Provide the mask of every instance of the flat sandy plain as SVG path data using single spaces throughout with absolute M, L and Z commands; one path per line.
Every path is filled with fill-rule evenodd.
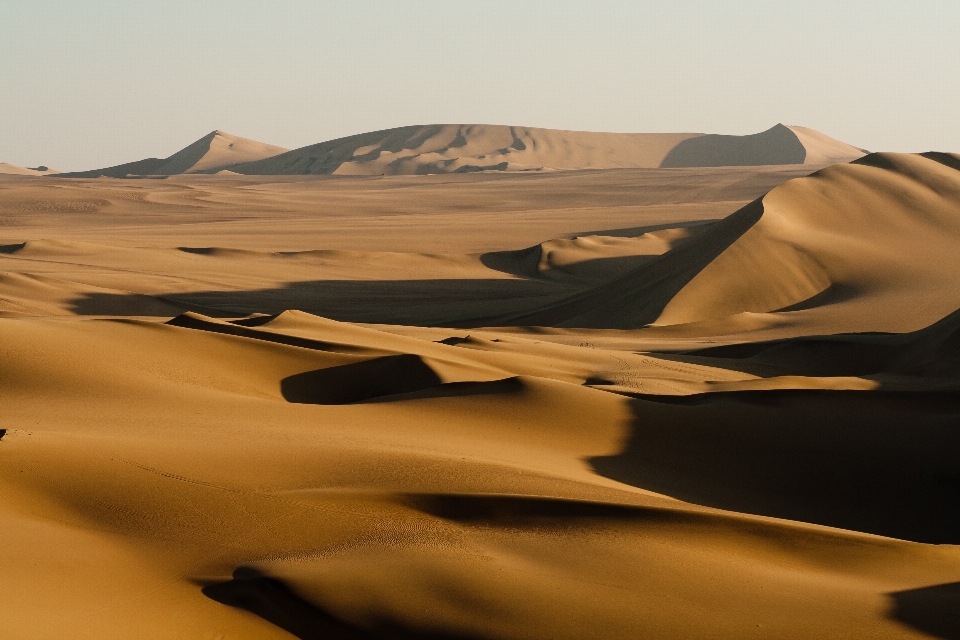
M 874 154 L 811 174 L 817 166 L 608 170 L 383 177 L 192 175 L 137 179 L 0 176 L 0 584 L 0 636 L 7 638 L 598 638 L 960 638 L 960 156 Z

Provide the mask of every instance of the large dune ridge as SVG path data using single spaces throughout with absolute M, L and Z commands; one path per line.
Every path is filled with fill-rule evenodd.
M 222 131 L 215 130 L 172 155 L 164 159 L 151 158 L 106 168 L 87 171 L 61 173 L 61 177 L 112 177 L 121 178 L 131 175 L 172 175 L 211 172 L 217 172 L 235 164 L 254 161 L 284 153 L 287 149 L 232 135 Z
M 740 136 L 687 133 L 605 133 L 480 124 L 444 124 L 408 126 L 356 135 L 311 145 L 292 151 L 215 131 L 166 159 L 152 158 L 97 170 L 65 173 L 62 177 L 121 177 L 143 175 L 173 175 L 191 173 L 235 173 L 251 175 L 414 175 L 492 171 L 527 171 L 629 168 L 785 165 L 795 164 L 826 165 L 862 157 L 863 151 L 807 128 L 777 125 L 762 133 Z
M 493 125 L 457 125 L 447 124 L 403 127 L 343 138 L 298 149 L 266 160 L 233 167 L 232 171 L 251 174 L 299 174 L 386 175 L 442 173 L 481 171 L 515 171 L 594 168 L 731 166 L 781 164 L 825 164 L 850 160 L 863 155 L 862 151 L 811 130 L 778 125 L 765 132 L 748 136 L 724 136 L 686 133 L 638 134 L 584 132 Z
M 141 180 L 0 176 L 0 536 L 0 576 L 11 588 L 0 611 L 0 634 L 18 638 L 427 638 L 436 639 L 635 638 L 908 639 L 960 637 L 960 528 L 955 512 L 960 499 L 960 155 L 872 153 L 845 165 L 827 162 L 827 144 L 814 164 L 638 168 L 381 176 L 192 174 Z M 703 149 L 723 155 L 722 141 L 705 140 Z

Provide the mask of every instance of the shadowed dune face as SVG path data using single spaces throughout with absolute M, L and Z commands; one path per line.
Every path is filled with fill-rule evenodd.
M 946 640 L 960 640 L 960 581 L 894 593 L 889 596 L 893 603 L 892 618 L 932 636 Z
M 230 581 L 204 586 L 202 591 L 206 596 L 220 603 L 246 610 L 280 628 L 297 638 L 308 640 L 321 638 L 335 640 L 361 640 L 370 636 L 343 623 L 321 609 L 297 596 L 284 583 L 253 568 L 239 567 Z
M 960 501 L 960 400 L 956 393 L 888 395 L 882 392 L 800 391 L 769 391 L 753 393 L 718 394 L 659 400 L 652 398 L 636 401 L 634 427 L 622 454 L 590 461 L 597 472 L 636 486 L 693 502 L 730 510 L 804 521 L 922 542 L 960 544 L 960 521 L 953 510 Z
M 745 136 L 704 135 L 682 141 L 670 151 L 661 163 L 662 167 L 719 166 L 782 164 L 804 164 L 808 152 L 798 137 L 787 127 L 779 124 L 769 130 L 761 133 Z

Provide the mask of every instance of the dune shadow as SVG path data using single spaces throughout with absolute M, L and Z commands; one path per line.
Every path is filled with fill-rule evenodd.
M 419 356 L 411 354 L 398 354 L 296 374 L 281 380 L 281 394 L 288 402 L 300 404 L 338 405 L 358 403 L 370 403 L 441 397 L 460 397 L 495 394 L 500 395 L 521 392 L 524 388 L 523 381 L 513 377 L 490 381 L 443 382 L 434 370 Z
M 281 393 L 288 402 L 303 404 L 337 405 L 353 403 L 380 397 L 419 391 L 442 384 L 442 380 L 419 356 L 408 354 L 399 354 L 311 371 L 286 377 L 281 382 Z
M 728 510 L 806 522 L 926 543 L 960 543 L 960 519 L 955 514 L 960 501 L 960 394 L 953 392 L 898 393 L 883 391 L 776 390 L 703 394 L 692 396 L 648 396 L 632 401 L 634 417 L 628 439 L 621 453 L 588 460 L 598 474 L 689 502 Z
M 783 308 L 777 309 L 773 311 L 778 313 L 787 312 L 800 311 L 847 301 L 855 298 L 861 294 L 860 288 L 852 286 L 833 283 L 822 291 L 806 299 Z
M 231 580 L 202 587 L 201 592 L 210 599 L 222 604 L 247 611 L 302 640 L 481 640 L 480 637 L 450 633 L 412 629 L 390 621 L 382 620 L 375 621 L 369 628 L 363 628 L 345 621 L 321 607 L 306 600 L 297 594 L 282 581 L 252 567 L 239 567 L 234 572 Z
M 477 526 L 515 528 L 549 528 L 566 527 L 577 521 L 589 521 L 602 520 L 628 522 L 675 521 L 699 517 L 685 512 L 647 507 L 556 498 L 507 495 L 445 494 L 412 494 L 404 497 L 404 502 L 416 510 L 447 520 Z
M 481 279 L 378 280 L 374 281 L 322 280 L 295 282 L 268 289 L 207 291 L 166 294 L 153 300 L 213 317 L 239 317 L 257 313 L 276 314 L 291 308 L 340 321 L 425 326 L 472 326 L 473 319 L 528 311 L 580 289 L 566 284 L 540 280 L 488 278 Z M 78 315 L 113 315 L 113 310 L 130 308 L 144 303 L 149 297 L 136 294 L 90 293 L 71 301 L 71 311 Z
M 766 131 L 755 134 L 740 136 L 711 134 L 689 138 L 679 143 L 669 152 L 660 165 L 662 168 L 767 165 L 786 165 L 803 164 L 806 158 L 806 149 L 794 133 L 781 123 Z
M 21 243 L 0 245 L 0 254 L 13 254 L 25 248 L 26 242 Z
M 329 639 L 334 640 L 359 640 L 373 637 L 347 624 L 320 608 L 299 597 L 282 582 L 250 567 L 241 567 L 236 569 L 230 581 L 205 586 L 201 590 L 204 595 L 219 603 L 248 611 L 274 625 L 303 640 Z
M 591 283 L 595 284 L 618 277 L 654 260 L 660 256 L 643 254 L 611 257 L 591 258 L 560 267 L 552 267 L 540 272 L 539 265 L 542 255 L 542 247 L 538 245 L 533 247 L 516 251 L 501 251 L 484 253 L 480 257 L 481 263 L 489 269 L 528 279 L 562 280 L 564 284 L 576 286 L 579 281 L 586 287 Z
M 960 581 L 887 594 L 893 604 L 889 617 L 922 632 L 944 640 L 960 640 Z
M 638 237 L 651 232 L 673 229 L 691 229 L 708 226 L 721 220 L 722 219 L 703 219 L 705 220 L 685 221 L 681 221 L 643 226 L 608 229 L 578 232 L 561 236 L 567 239 L 589 236 L 624 237 Z

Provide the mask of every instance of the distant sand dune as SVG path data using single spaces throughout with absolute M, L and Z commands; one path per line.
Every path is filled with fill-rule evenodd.
M 169 157 L 162 159 L 152 158 L 97 170 L 62 173 L 60 177 L 96 177 L 103 176 L 123 178 L 129 175 L 172 175 L 203 172 L 216 173 L 234 164 L 258 160 L 286 152 L 287 149 L 250 140 L 219 131 L 214 131 Z
M 0 161 L 0 174 L 32 176 L 54 175 L 60 173 L 57 171 L 44 166 L 33 168 L 27 168 L 21 167 Z
M 745 136 L 729 136 L 688 133 L 629 134 L 571 131 L 482 124 L 458 125 L 446 124 L 402 127 L 350 136 L 290 151 L 215 131 L 166 159 L 148 159 L 103 169 L 61 174 L 65 177 L 83 177 L 204 173 L 263 175 L 413 175 L 491 171 L 504 172 L 584 169 L 782 165 L 822 165 L 851 161 L 865 152 L 809 129 L 777 125 L 766 132 Z
M 232 171 L 251 174 L 307 174 L 380 175 L 568 169 L 646 167 L 682 167 L 787 164 L 824 164 L 847 161 L 863 155 L 862 151 L 807 129 L 777 126 L 763 133 L 750 136 L 721 136 L 697 134 L 624 134 L 584 132 L 487 125 L 432 125 L 399 128 L 344 138 L 302 148 L 262 161 L 231 167 Z

